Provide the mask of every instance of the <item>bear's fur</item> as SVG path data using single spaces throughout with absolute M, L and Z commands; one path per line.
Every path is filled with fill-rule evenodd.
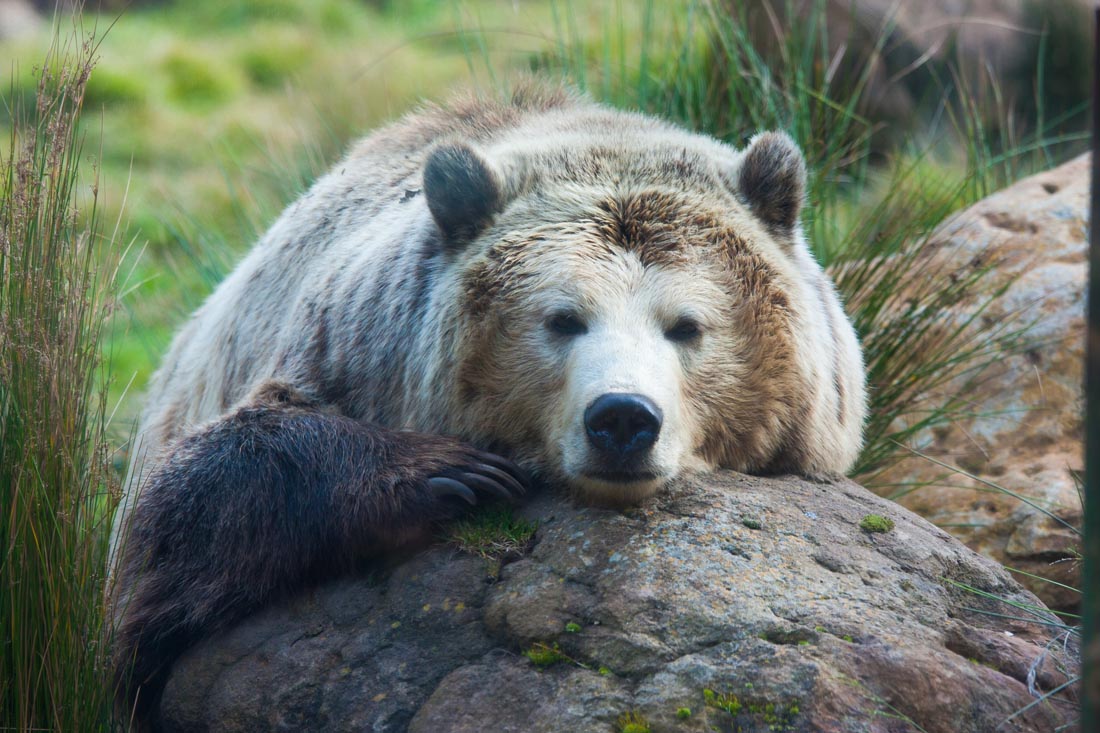
M 466 96 L 446 106 L 428 106 L 367 137 L 286 212 L 180 332 L 151 385 L 124 502 L 116 520 L 116 656 L 123 700 L 148 715 L 174 656 L 212 629 L 238 619 L 276 594 L 309 583 L 413 537 L 481 497 L 517 495 L 532 475 L 593 503 L 621 505 L 641 500 L 684 471 L 726 468 L 749 472 L 844 473 L 858 456 L 865 409 L 864 375 L 857 340 L 832 286 L 807 248 L 799 221 L 806 182 L 803 158 L 787 135 L 763 132 L 742 151 L 649 117 L 607 109 L 558 89 L 524 84 L 507 104 Z

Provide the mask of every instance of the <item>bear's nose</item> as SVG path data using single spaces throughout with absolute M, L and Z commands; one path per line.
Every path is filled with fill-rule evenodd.
M 623 393 L 607 393 L 594 400 L 585 411 L 584 420 L 589 441 L 597 449 L 618 454 L 623 457 L 633 456 L 649 449 L 656 442 L 662 423 L 662 411 L 648 398 L 639 394 Z

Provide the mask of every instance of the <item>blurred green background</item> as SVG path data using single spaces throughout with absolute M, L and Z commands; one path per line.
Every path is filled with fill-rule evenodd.
M 140 393 L 174 331 L 284 206 L 339 157 L 349 140 L 400 114 L 422 99 L 437 99 L 460 85 L 493 83 L 493 75 L 529 67 L 534 57 L 554 46 L 555 11 L 549 2 L 484 1 L 456 4 L 416 0 L 405 2 L 346 0 L 193 0 L 179 3 L 147 3 L 118 12 L 111 7 L 83 19 L 100 36 L 99 61 L 88 84 L 84 104 L 85 150 L 99 177 L 98 211 L 109 233 L 118 222 L 114 245 L 130 248 L 120 273 L 124 295 L 111 339 L 112 401 L 120 403 L 115 427 L 124 433 L 139 409 Z M 47 18 L 37 31 L 0 42 L 0 57 L 15 62 L 2 108 L 9 111 L 15 99 L 33 107 L 37 63 L 54 37 Z M 608 11 L 595 6 L 571 18 L 578 28 L 594 28 Z M 616 12 L 631 34 L 637 22 L 626 3 Z

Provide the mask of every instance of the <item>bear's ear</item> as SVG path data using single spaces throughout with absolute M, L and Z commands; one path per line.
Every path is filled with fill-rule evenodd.
M 483 230 L 503 207 L 502 181 L 492 165 L 470 147 L 461 143 L 440 145 L 430 153 L 424 169 L 423 184 L 428 207 L 449 245 L 461 244 L 473 238 Z
M 737 191 L 740 198 L 774 233 L 788 237 L 792 235 L 798 223 L 806 188 L 806 169 L 803 156 L 796 144 L 787 134 L 780 132 L 764 132 L 753 137 L 744 153 L 737 174 Z

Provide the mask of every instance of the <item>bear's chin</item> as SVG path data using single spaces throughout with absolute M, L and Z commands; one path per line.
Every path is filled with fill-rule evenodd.
M 615 508 L 627 507 L 638 504 L 655 494 L 672 479 L 668 476 L 655 476 L 638 479 L 611 476 L 603 477 L 592 475 L 582 475 L 569 479 L 573 494 L 578 501 L 588 505 Z

